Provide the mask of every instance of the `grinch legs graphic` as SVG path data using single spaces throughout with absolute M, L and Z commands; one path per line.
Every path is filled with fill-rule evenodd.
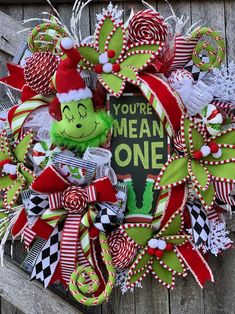
M 142 214 L 149 215 L 152 208 L 154 190 L 155 176 L 148 174 L 145 183 L 145 189 L 143 194 L 142 207 L 137 207 L 136 200 L 136 195 L 133 184 L 132 176 L 130 175 L 120 176 L 123 180 L 127 187 L 128 195 L 127 199 L 128 199 L 127 203 L 128 213 L 131 214 Z

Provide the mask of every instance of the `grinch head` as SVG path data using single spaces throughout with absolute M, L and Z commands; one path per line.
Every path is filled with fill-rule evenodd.
M 55 120 L 52 125 L 51 136 L 52 142 L 58 145 L 81 152 L 86 150 L 87 146 L 94 147 L 99 146 L 106 141 L 106 137 L 111 126 L 112 120 L 104 111 L 95 112 L 93 107 L 91 90 L 86 85 L 77 69 L 77 65 L 81 59 L 80 54 L 75 46 L 73 41 L 69 38 L 63 38 L 61 42 L 61 48 L 67 57 L 62 59 L 52 80 L 54 86 L 57 92 L 56 95 L 57 96 L 51 104 L 49 109 L 50 113 Z
M 105 142 L 107 135 L 112 123 L 112 118 L 102 111 L 95 112 L 93 106 L 92 100 L 88 97 L 87 99 L 77 100 L 62 103 L 60 106 L 61 112 L 61 120 L 53 122 L 51 133 L 52 141 L 56 144 L 72 149 L 79 151 L 84 151 L 88 147 L 96 147 L 100 145 Z

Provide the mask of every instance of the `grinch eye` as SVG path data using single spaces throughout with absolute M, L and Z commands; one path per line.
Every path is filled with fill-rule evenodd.
M 62 110 L 65 116 L 66 120 L 70 123 L 74 121 L 75 119 L 73 115 L 71 114 L 70 109 L 67 105 L 62 109 L 64 110 Z
M 87 110 L 85 106 L 81 103 L 80 102 L 77 106 L 78 110 L 78 113 L 81 119 L 85 119 L 87 116 Z

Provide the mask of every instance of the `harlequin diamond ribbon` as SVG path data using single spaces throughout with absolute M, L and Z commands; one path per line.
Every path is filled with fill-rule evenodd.
M 66 284 L 68 283 L 71 275 L 77 264 L 87 266 L 89 263 L 83 252 L 80 248 L 81 245 L 79 231 L 81 222 L 82 214 L 89 202 L 106 202 L 115 203 L 117 200 L 115 191 L 108 177 L 106 177 L 93 181 L 91 185 L 84 188 L 72 185 L 64 178 L 60 174 L 53 166 L 49 166 L 43 171 L 37 179 L 33 182 L 32 187 L 37 192 L 49 194 L 49 202 L 50 206 L 53 206 L 52 210 L 64 207 L 67 211 L 67 215 L 64 226 L 61 242 L 61 254 L 60 261 L 62 278 Z M 48 179 L 50 176 L 50 182 Z

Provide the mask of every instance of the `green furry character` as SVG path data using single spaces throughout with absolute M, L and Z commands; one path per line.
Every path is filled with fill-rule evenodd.
M 55 119 L 52 125 L 51 134 L 52 142 L 58 145 L 81 152 L 85 151 L 86 147 L 95 147 L 99 146 L 105 142 L 109 131 L 112 125 L 112 119 L 108 114 L 103 111 L 94 111 L 92 100 L 92 94 L 89 88 L 85 86 L 84 82 L 77 70 L 77 65 L 81 58 L 80 54 L 77 49 L 73 46 L 73 41 L 67 37 L 61 40 L 61 48 L 66 54 L 68 57 L 62 60 L 56 72 L 53 82 L 57 91 L 57 98 L 50 104 L 50 113 Z

